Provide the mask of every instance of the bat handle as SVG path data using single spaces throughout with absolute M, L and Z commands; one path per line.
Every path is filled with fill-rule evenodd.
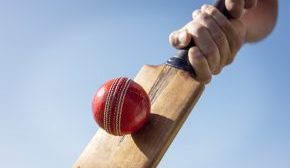
M 196 46 L 195 45 L 193 40 L 191 40 L 190 44 L 186 47 L 177 51 L 175 55 L 167 60 L 166 64 L 173 67 L 184 70 L 188 72 L 194 76 L 196 75 L 195 72 L 195 71 L 191 65 L 188 59 L 188 51 L 192 46 Z M 228 19 L 232 18 L 227 10 L 225 6 L 225 0 L 218 0 L 214 5 L 217 9 L 223 13 Z

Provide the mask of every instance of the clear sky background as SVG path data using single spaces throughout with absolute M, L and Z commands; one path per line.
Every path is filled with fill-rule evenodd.
M 105 81 L 114 77 L 125 76 L 133 78 L 143 64 L 162 64 L 176 51 L 168 45 L 168 34 L 190 20 L 192 11 L 205 2 L 200 0 L 161 1 L 151 0 L 144 1 L 74 0 L 25 0 L 0 0 L 0 166 L 7 168 L 70 168 L 98 128 L 91 115 L 91 100 L 98 87 Z M 251 45 L 245 45 L 239 53 L 235 62 L 212 80 L 168 151 L 160 163 L 159 168 L 193 167 L 198 168 L 274 168 L 283 168 L 290 167 L 290 45 L 290 1 L 281 0 L 278 23 L 274 32 L 265 41 Z

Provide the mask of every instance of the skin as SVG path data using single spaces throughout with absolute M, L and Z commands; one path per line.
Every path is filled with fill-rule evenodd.
M 188 52 L 189 60 L 196 72 L 196 80 L 205 83 L 209 83 L 213 75 L 220 73 L 225 66 L 233 62 L 235 56 L 244 42 L 256 42 L 263 39 L 269 34 L 270 34 L 274 27 L 277 19 L 278 5 L 278 0 L 225 0 L 226 7 L 233 19 L 228 19 L 214 7 L 210 5 L 204 5 L 199 9 L 194 11 L 192 15 L 193 20 L 180 29 L 170 34 L 169 39 L 171 45 L 178 49 L 186 47 L 190 42 L 193 39 L 196 46 L 190 48 Z

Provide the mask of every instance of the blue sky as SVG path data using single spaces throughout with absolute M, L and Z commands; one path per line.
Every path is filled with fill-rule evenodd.
M 140 2 L 127 0 L 121 1 L 90 0 L 80 1 L 57 0 L 43 1 L 30 0 L 24 1 L 16 0 L 6 1 L 0 0 L 0 138 L 0 163 L 2 167 L 11 168 L 70 167 L 98 128 L 91 116 L 91 100 L 97 88 L 105 81 L 114 77 L 125 76 L 133 78 L 143 64 L 157 65 L 164 62 L 176 51 L 168 45 L 168 34 L 190 20 L 192 11 L 202 4 L 210 1 L 144 1 Z M 289 41 L 290 33 L 289 10 L 290 1 L 281 1 L 278 23 L 274 32 L 265 40 L 257 44 L 245 45 L 239 53 L 235 62 L 212 80 L 168 151 L 159 165 L 160 168 L 192 167 L 201 168 L 211 167 L 220 168 L 251 168 L 262 167 L 267 168 L 290 167 L 290 72 Z

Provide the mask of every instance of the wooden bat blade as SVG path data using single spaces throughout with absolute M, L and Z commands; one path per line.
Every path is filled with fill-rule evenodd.
M 76 168 L 141 168 L 156 167 L 159 162 L 194 106 L 201 94 L 204 88 L 204 85 L 199 83 L 188 73 L 182 70 L 177 69 L 167 65 L 162 65 L 158 66 L 144 66 L 139 72 L 134 80 L 142 86 L 149 95 L 151 102 L 151 117 L 149 121 L 139 132 L 121 137 L 109 135 L 100 128 L 89 143 L 73 167 Z

